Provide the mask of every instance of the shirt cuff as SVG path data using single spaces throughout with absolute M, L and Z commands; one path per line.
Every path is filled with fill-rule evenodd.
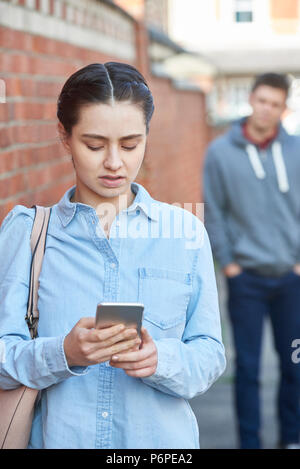
M 64 340 L 66 336 L 55 337 L 50 340 L 45 348 L 45 358 L 48 368 L 52 374 L 57 378 L 67 378 L 71 376 L 80 376 L 86 374 L 88 371 L 89 367 L 81 366 L 77 366 L 69 367 L 67 361 L 64 350 Z
M 168 378 L 168 376 L 172 368 L 172 361 L 174 364 L 174 358 L 170 353 L 170 348 L 165 342 L 153 339 L 153 343 L 154 342 L 157 349 L 157 353 L 158 357 L 157 367 L 155 373 L 148 377 L 142 379 L 145 383 L 149 384 L 153 383 L 154 384 L 158 384 L 162 381 Z

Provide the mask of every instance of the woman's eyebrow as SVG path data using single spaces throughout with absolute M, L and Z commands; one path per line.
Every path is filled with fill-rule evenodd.
M 98 139 L 107 140 L 107 138 L 103 136 L 96 134 L 82 134 L 81 137 L 88 137 Z
M 104 140 L 108 140 L 108 138 L 100 135 L 98 134 L 82 134 L 81 137 L 87 137 L 91 138 Z M 130 134 L 132 135 L 125 136 L 120 138 L 120 140 L 126 140 L 131 139 L 138 138 L 143 136 L 143 134 Z
M 120 140 L 125 140 L 137 138 L 144 136 L 141 134 L 133 134 L 131 135 L 130 135 L 122 137 L 121 138 Z

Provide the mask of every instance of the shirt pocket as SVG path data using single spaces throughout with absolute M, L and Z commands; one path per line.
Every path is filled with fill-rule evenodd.
M 152 332 L 153 338 L 166 337 L 181 337 L 185 327 L 187 306 L 190 299 L 192 289 L 191 274 L 183 271 L 158 268 L 142 267 L 138 269 L 139 277 L 139 284 L 138 301 L 144 304 L 144 319 L 143 323 L 146 328 L 150 328 L 150 332 Z

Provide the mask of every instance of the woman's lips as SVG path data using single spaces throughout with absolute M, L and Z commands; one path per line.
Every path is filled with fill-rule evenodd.
M 103 177 L 98 178 L 101 180 L 104 186 L 109 187 L 117 187 L 120 185 L 121 185 L 125 178 L 123 177 L 113 178 Z

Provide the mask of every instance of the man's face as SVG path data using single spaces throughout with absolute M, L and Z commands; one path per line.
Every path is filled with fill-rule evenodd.
M 251 116 L 252 123 L 258 128 L 262 130 L 266 130 L 271 129 L 277 126 L 286 107 L 286 102 L 287 96 L 285 90 L 265 85 L 260 85 L 255 91 L 250 94 L 249 102 L 252 108 L 253 112 Z

